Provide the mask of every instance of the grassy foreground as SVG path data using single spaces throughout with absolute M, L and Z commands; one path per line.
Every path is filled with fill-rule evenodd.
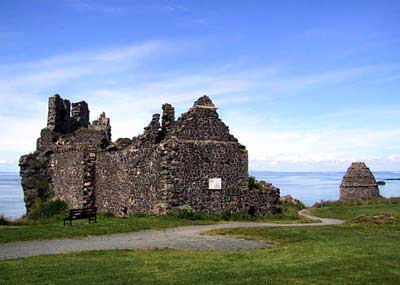
M 331 217 L 347 218 L 345 225 L 336 226 L 294 228 L 263 228 L 222 230 L 214 233 L 222 235 L 230 235 L 267 240 L 273 243 L 274 247 L 270 249 L 245 251 L 194 251 L 172 250 L 126 250 L 86 252 L 70 254 L 34 257 L 0 262 L 0 284 L 161 284 L 400 284 L 400 204 L 377 204 L 375 205 L 349 206 L 335 205 L 317 209 L 313 209 L 313 213 Z
M 235 215 L 211 215 L 203 213 L 198 213 L 182 214 L 163 216 L 155 216 L 135 215 L 125 218 L 121 218 L 110 215 L 102 214 L 98 215 L 98 224 L 88 224 L 87 219 L 73 221 L 73 226 L 63 226 L 63 218 L 67 215 L 68 211 L 62 213 L 48 219 L 30 220 L 28 217 L 15 222 L 11 222 L 7 225 L 0 225 L 0 243 L 34 240 L 70 238 L 76 238 L 85 237 L 91 235 L 102 235 L 118 233 L 132 232 L 150 229 L 162 229 L 180 226 L 198 225 L 211 224 L 221 222 L 250 220 L 258 222 L 297 223 L 308 223 L 314 221 L 297 216 L 298 207 L 282 205 L 283 209 L 281 214 L 271 216 L 259 217 L 255 220 L 250 216 L 241 214 Z
M 73 226 L 63 226 L 63 219 L 58 219 L 52 220 L 45 223 L 0 226 L 0 243 L 20 241 L 48 239 L 69 238 L 85 237 L 91 235 L 103 235 L 107 234 L 131 232 L 149 229 L 162 229 L 180 226 L 209 224 L 214 222 L 207 220 L 193 220 L 183 219 L 173 216 L 132 216 L 125 218 L 112 217 L 105 215 L 98 215 L 98 224 L 88 224 L 87 219 L 73 221 Z

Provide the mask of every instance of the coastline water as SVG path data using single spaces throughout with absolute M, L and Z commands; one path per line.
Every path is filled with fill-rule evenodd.
M 265 180 L 280 188 L 281 196 L 286 195 L 290 195 L 302 201 L 308 206 L 310 206 L 317 202 L 332 200 L 338 200 L 339 196 L 339 188 L 344 172 L 280 172 L 258 171 L 250 171 L 250 174 L 261 180 Z M 22 190 L 18 173 L 4 172 L 0 172 L 0 214 L 13 219 L 20 217 L 25 214 L 25 209 Z M 385 180 L 386 185 L 379 186 L 381 195 L 385 197 L 400 197 L 400 180 Z M 375 172 L 376 181 L 393 178 L 400 178 L 400 172 Z
M 21 180 L 18 173 L 10 172 L 0 172 L 0 214 L 13 219 L 20 217 L 25 214 L 26 211 L 23 199 L 23 193 L 21 185 Z
M 279 172 L 257 171 L 250 171 L 250 174 L 261 180 L 265 180 L 280 188 L 280 192 L 281 196 L 287 195 L 291 195 L 297 199 L 301 200 L 306 206 L 312 206 L 315 202 L 326 201 L 335 201 L 339 199 L 339 190 L 342 179 L 346 172 Z M 374 172 L 374 175 L 377 181 L 384 180 L 387 185 L 379 186 L 381 196 L 388 198 L 393 197 L 400 197 L 400 176 L 400 172 Z M 385 179 L 398 178 L 399 180 L 387 180 Z

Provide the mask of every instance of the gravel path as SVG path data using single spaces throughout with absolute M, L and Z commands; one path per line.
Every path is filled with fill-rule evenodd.
M 266 248 L 271 247 L 271 244 L 262 241 L 233 238 L 218 236 L 201 235 L 201 233 L 211 230 L 232 228 L 255 227 L 293 227 L 338 225 L 344 222 L 342 220 L 322 218 L 318 218 L 307 214 L 303 210 L 298 213 L 306 218 L 321 220 L 317 223 L 301 224 L 284 224 L 268 223 L 238 222 L 210 225 L 180 227 L 162 230 L 146 230 L 137 232 L 99 236 L 91 236 L 81 239 L 44 240 L 8 243 L 0 244 L 0 260 L 50 254 L 56 254 L 72 252 L 93 250 L 126 249 L 170 248 L 175 249 L 204 250 L 241 250 Z

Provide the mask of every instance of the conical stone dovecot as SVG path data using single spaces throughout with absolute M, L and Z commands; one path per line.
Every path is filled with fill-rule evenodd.
M 366 200 L 380 197 L 379 193 L 379 189 L 374 176 L 370 170 L 364 162 L 353 162 L 347 171 L 342 181 L 340 188 L 340 200 L 343 201 Z

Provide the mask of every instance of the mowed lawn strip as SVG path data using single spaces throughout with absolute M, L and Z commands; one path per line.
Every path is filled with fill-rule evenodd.
M 150 229 L 163 229 L 181 226 L 200 225 L 231 222 L 224 220 L 218 216 L 209 218 L 195 219 L 196 220 L 181 218 L 175 215 L 159 216 L 130 216 L 126 218 L 122 218 L 99 214 L 97 224 L 88 224 L 87 219 L 79 220 L 74 220 L 72 226 L 67 225 L 63 227 L 63 219 L 58 219 L 44 222 L 39 224 L 13 225 L 0 226 L 0 243 L 35 240 L 71 238 L 82 238 L 91 235 L 102 235 L 131 232 Z M 310 223 L 315 221 L 298 216 L 294 209 L 285 213 L 271 216 L 260 217 L 255 222 L 297 223 Z
M 45 256 L 0 262 L 0 269 L 3 273 L 0 279 L 6 284 L 94 284 L 98 283 L 115 284 L 399 284 L 400 277 L 399 258 L 399 246 L 396 241 L 400 238 L 400 233 L 391 229 L 365 229 L 361 227 L 340 227 L 334 231 L 333 227 L 289 229 L 291 228 L 242 230 L 236 232 L 229 229 L 228 234 L 239 234 L 249 237 L 261 237 L 275 242 L 275 247 L 270 250 L 238 251 L 185 251 L 171 250 L 99 251 L 74 254 Z
M 190 251 L 161 249 L 157 250 L 132 250 L 96 251 L 71 254 L 34 257 L 0 262 L 0 282 L 7 284 L 94 284 L 98 283 L 115 284 L 285 284 L 400 284 L 400 225 L 396 219 L 386 220 L 378 225 L 375 221 L 363 222 L 351 218 L 344 225 L 336 226 L 293 228 L 256 228 L 220 230 L 213 232 L 222 235 L 237 236 L 260 239 L 271 241 L 274 245 L 271 249 L 240 251 Z M 365 214 L 374 215 L 387 214 L 387 210 L 393 215 L 400 214 L 400 205 L 395 206 L 384 205 L 371 207 L 352 206 L 357 216 Z M 326 208 L 320 208 L 330 217 L 336 217 L 341 208 L 350 206 L 332 206 L 330 210 Z
M 56 220 L 48 223 L 33 225 L 18 225 L 0 226 L 0 243 L 9 242 L 48 239 L 74 238 L 85 237 L 91 235 L 104 235 L 116 233 L 121 233 L 132 232 L 149 229 L 162 229 L 180 226 L 196 225 L 209 224 L 214 222 L 209 220 L 191 220 L 183 219 L 173 216 L 130 216 L 126 218 L 122 218 L 99 215 L 97 224 L 88 224 L 87 219 L 79 220 L 74 220 L 72 226 L 67 225 L 63 226 L 63 220 Z

